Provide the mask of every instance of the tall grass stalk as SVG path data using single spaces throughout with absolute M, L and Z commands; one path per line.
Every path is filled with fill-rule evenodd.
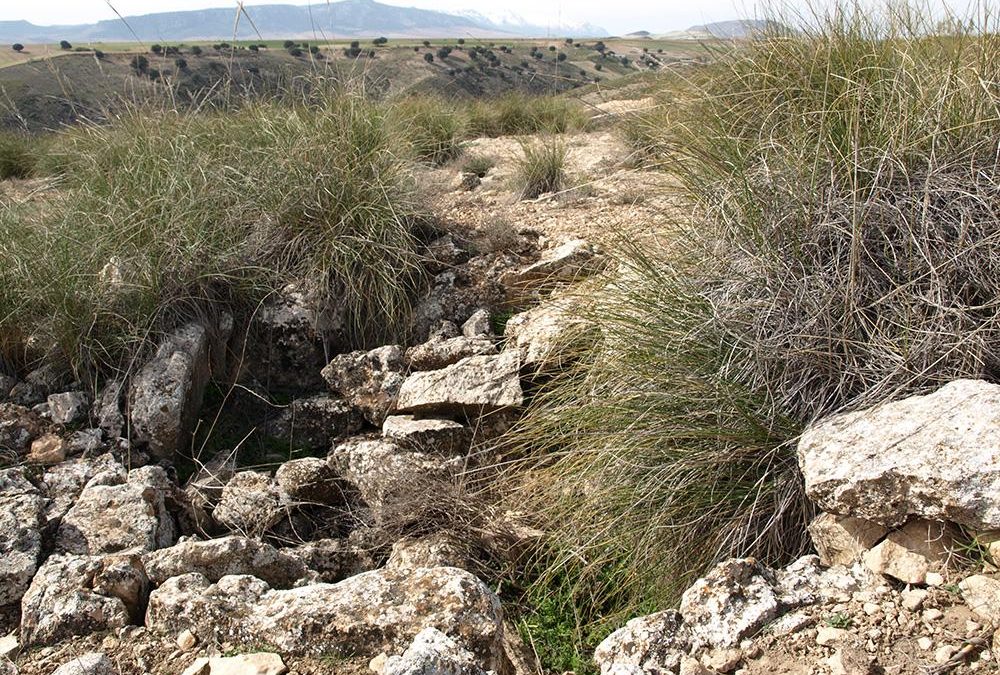
M 665 114 L 651 150 L 681 180 L 686 219 L 663 227 L 669 245 L 651 239 L 617 248 L 618 275 L 594 298 L 590 316 L 603 336 L 576 356 L 578 365 L 542 389 L 510 444 L 521 469 L 513 503 L 535 514 L 553 537 L 534 594 L 572 570 L 581 624 L 597 619 L 585 607 L 601 606 L 605 617 L 624 618 L 651 604 L 662 608 L 711 563 L 731 555 L 753 555 L 780 564 L 808 549 L 804 525 L 810 516 L 792 450 L 799 430 L 819 416 L 929 389 L 955 377 L 1000 378 L 1000 93 L 1000 39 L 984 16 L 974 32 L 954 27 L 944 34 L 933 17 L 896 5 L 874 19 L 855 6 L 803 21 L 796 35 L 776 30 L 725 54 L 711 66 L 694 72 Z M 613 569 L 617 584 L 599 583 Z

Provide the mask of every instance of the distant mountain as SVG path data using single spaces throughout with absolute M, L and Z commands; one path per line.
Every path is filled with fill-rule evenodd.
M 458 14 L 484 26 L 489 26 L 499 31 L 529 37 L 601 37 L 610 35 L 606 29 L 589 23 L 575 23 L 557 22 L 546 25 L 532 23 L 515 13 L 507 10 L 498 12 L 483 12 L 471 10 L 458 12 Z
M 764 20 L 732 20 L 699 25 L 690 27 L 686 32 L 694 34 L 706 34 L 715 38 L 730 39 L 743 39 L 779 27 L 775 22 Z
M 641 30 L 626 34 L 624 37 L 629 38 L 644 39 L 652 37 L 652 35 L 649 31 Z
M 246 16 L 241 16 L 234 35 L 235 8 L 224 8 L 158 13 L 101 21 L 96 24 L 40 26 L 23 21 L 0 21 L 0 43 L 51 43 L 66 39 L 72 43 L 129 41 L 164 42 L 238 39 L 242 40 L 292 38 L 321 40 L 336 37 L 486 37 L 543 36 L 554 29 L 509 21 L 496 22 L 481 15 L 462 15 L 382 4 L 373 0 L 345 0 L 332 3 L 319 3 L 309 6 L 281 4 L 246 7 Z M 600 27 L 555 28 L 553 35 L 565 36 L 606 34 Z

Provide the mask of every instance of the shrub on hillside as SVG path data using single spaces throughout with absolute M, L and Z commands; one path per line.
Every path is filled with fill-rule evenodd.
M 936 387 L 956 377 L 1000 379 L 1000 175 L 995 158 L 1000 129 L 995 94 L 982 83 L 1000 81 L 1000 36 L 987 32 L 939 36 L 911 10 L 884 22 L 866 19 L 859 10 L 840 12 L 794 35 L 768 35 L 718 56 L 718 62 L 687 79 L 683 95 L 659 117 L 658 153 L 682 186 L 690 221 L 668 222 L 669 242 L 648 238 L 616 248 L 614 275 L 590 306 L 595 341 L 575 354 L 576 366 L 537 393 L 527 419 L 511 440 L 515 456 L 526 457 L 513 502 L 525 512 L 536 512 L 554 540 L 536 594 L 571 575 L 582 620 L 597 619 L 587 608 L 597 606 L 616 624 L 645 608 L 663 609 L 696 576 L 722 557 L 753 555 L 777 565 L 809 549 L 804 526 L 811 516 L 793 451 L 798 432 L 817 417 Z
M 201 312 L 218 311 L 219 304 L 238 316 L 255 311 L 261 300 L 293 280 L 307 279 L 346 308 L 345 344 L 365 345 L 397 339 L 406 321 L 409 298 L 420 277 L 415 230 L 419 218 L 406 169 L 380 106 L 352 93 L 314 93 L 308 104 L 250 103 L 238 110 L 189 112 L 143 109 L 125 112 L 108 125 L 86 125 L 60 134 L 50 160 L 62 172 L 64 189 L 47 204 L 45 211 L 5 209 L 0 226 L 0 343 L 20 344 L 19 336 L 32 335 L 73 364 L 81 376 L 127 367 L 149 336 Z M 109 284 L 105 266 L 113 264 L 123 280 Z
M 565 144 L 554 137 L 535 142 L 521 141 L 522 156 L 517 160 L 517 168 L 514 180 L 516 189 L 521 199 L 532 199 L 544 194 L 562 190 L 565 184 L 565 160 L 567 151 Z
M 12 178 L 27 178 L 31 176 L 34 170 L 37 159 L 39 153 L 32 148 L 33 143 L 31 137 L 13 132 L 0 132 L 0 181 Z

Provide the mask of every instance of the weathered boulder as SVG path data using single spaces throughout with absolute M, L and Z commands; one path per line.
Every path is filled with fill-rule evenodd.
M 171 545 L 176 538 L 176 527 L 172 516 L 167 509 L 167 501 L 172 498 L 173 486 L 164 470 L 157 466 L 146 466 L 128 472 L 110 471 L 95 476 L 84 488 L 76 502 L 62 520 L 56 538 L 56 549 L 63 552 L 89 555 L 130 552 L 139 553 Z
M 779 614 L 779 601 L 775 589 L 776 582 L 773 572 L 753 559 L 732 559 L 719 564 L 709 574 L 695 582 L 682 596 L 680 610 L 688 630 L 693 647 L 727 648 L 737 646 L 743 638 L 754 634 Z
M 22 600 L 21 643 L 26 646 L 55 643 L 68 637 L 123 627 L 138 618 L 135 613 L 142 606 L 148 584 L 138 556 L 124 555 L 101 557 L 92 556 L 54 555 L 41 566 Z
M 360 439 L 348 441 L 336 447 L 330 455 L 330 462 L 344 478 L 356 487 L 362 498 L 369 506 L 377 521 L 382 519 L 387 507 L 416 499 L 428 489 L 429 482 L 446 478 L 454 466 L 454 460 L 447 460 L 438 456 L 412 451 L 404 451 L 394 444 L 383 440 L 367 440 Z
M 117 671 L 110 659 L 104 653 L 98 652 L 90 652 L 74 658 L 58 667 L 51 675 L 117 675 Z
M 412 373 L 402 384 L 397 403 L 397 412 L 414 414 L 435 413 L 449 414 L 472 413 L 477 414 L 522 406 L 523 398 L 519 374 L 520 366 L 518 353 L 505 352 L 497 356 L 470 357 L 441 370 Z
M 515 315 L 508 320 L 505 327 L 504 334 L 507 339 L 507 349 L 517 350 L 521 358 L 521 366 L 535 372 L 548 372 L 559 369 L 570 359 L 571 353 L 569 347 L 586 330 L 587 322 L 579 316 L 572 300 L 565 298 L 548 301 L 527 311 Z
M 344 482 L 324 458 L 303 458 L 283 463 L 276 471 L 275 480 L 290 504 L 344 505 L 346 501 Z
M 471 356 L 492 355 L 498 352 L 492 339 L 484 335 L 479 335 L 471 337 L 460 336 L 447 339 L 437 339 L 433 337 L 426 342 L 408 349 L 405 354 L 404 359 L 407 368 L 412 371 L 438 370 Z
M 89 400 L 85 392 L 79 391 L 50 394 L 47 398 L 51 419 L 54 423 L 63 425 L 78 422 L 85 418 L 88 413 Z
M 391 410 L 403 380 L 403 351 L 401 347 L 393 345 L 369 351 L 357 351 L 336 356 L 321 372 L 330 390 L 344 397 L 351 404 L 360 409 L 372 424 L 379 426 Z
M 41 484 L 45 494 L 50 501 L 46 511 L 47 520 L 59 520 L 69 511 L 88 482 L 98 475 L 107 472 L 125 474 L 125 468 L 109 453 L 92 458 L 81 458 L 69 460 L 48 468 L 43 475 Z
M 436 628 L 430 627 L 419 632 L 402 655 L 389 657 L 383 665 L 381 675 L 487 675 L 487 671 L 483 670 L 476 662 L 474 655 L 453 639 Z
M 469 317 L 462 325 L 461 329 L 462 333 L 465 337 L 492 336 L 493 332 L 490 312 L 486 309 L 480 308 Z
M 183 671 L 182 675 L 282 675 L 288 671 L 279 654 L 267 652 L 258 652 L 227 657 L 199 657 L 193 664 Z
M 423 419 L 408 415 L 388 416 L 382 426 L 383 437 L 403 449 L 443 455 L 467 454 L 472 441 L 472 432 L 468 427 L 452 420 L 438 419 Z
M 408 537 L 398 540 L 393 544 L 389 558 L 386 563 L 386 568 L 402 571 L 410 571 L 422 568 L 441 567 L 455 567 L 468 570 L 470 562 L 468 555 L 454 538 L 447 534 L 441 532 L 421 537 Z
M 154 457 L 169 458 L 188 445 L 200 409 L 205 388 L 210 378 L 210 348 L 208 331 L 202 324 L 190 323 L 164 337 L 155 354 L 132 379 L 129 394 L 129 406 L 132 432 L 134 440 L 146 444 Z
M 338 309 L 325 305 L 302 286 L 290 283 L 279 293 L 268 300 L 255 315 L 242 364 L 242 368 L 269 391 L 313 391 L 322 389 L 323 381 L 319 374 L 326 361 L 324 344 L 327 334 L 335 333 L 340 326 L 342 318 Z
M 887 575 L 909 584 L 924 584 L 928 573 L 935 569 L 943 568 L 958 548 L 956 540 L 960 535 L 953 526 L 918 519 L 908 523 L 902 528 L 889 533 L 885 540 L 864 554 L 863 559 L 866 566 L 875 573 Z
M 544 283 L 563 283 L 577 281 L 600 271 L 604 265 L 603 256 L 597 248 L 583 239 L 573 239 L 554 248 L 543 251 L 539 260 L 532 264 L 506 274 L 502 277 L 503 284 L 515 288 Z
M 363 573 L 336 584 L 315 584 L 287 590 L 271 590 L 266 583 L 249 576 L 229 576 L 212 585 L 204 576 L 192 574 L 171 578 L 150 595 L 145 624 L 151 629 L 174 636 L 187 628 L 202 641 L 224 640 L 236 646 L 266 643 L 287 654 L 314 655 L 337 653 L 371 658 L 381 652 L 396 653 L 403 651 L 420 631 L 432 626 L 455 640 L 487 668 L 496 669 L 504 659 L 502 648 L 502 618 L 498 598 L 472 574 L 453 568 L 433 568 L 402 574 L 384 570 Z
M 268 421 L 265 430 L 268 435 L 288 443 L 290 447 L 307 447 L 313 449 L 329 448 L 333 440 L 360 432 L 365 422 L 359 411 L 342 399 L 325 394 L 305 398 L 296 399 L 275 418 Z
M 1000 625 L 1000 580 L 990 576 L 980 575 L 973 575 L 959 582 L 959 590 L 964 601 L 975 614 L 988 624 L 994 626 Z
M 834 416 L 805 431 L 798 445 L 798 456 L 808 496 L 826 511 L 861 518 L 890 527 L 899 526 L 912 515 L 984 529 L 1000 528 L 1000 501 L 984 497 L 1000 493 L 1000 385 L 970 380 L 957 380 L 928 395 L 886 403 L 864 411 Z
M 254 471 L 245 471 L 234 474 L 222 491 L 220 500 L 213 512 L 214 518 L 233 532 L 250 537 L 258 537 L 281 520 L 287 510 L 284 496 L 278 484 L 273 478 Z
M 888 530 L 880 525 L 862 519 L 826 513 L 822 513 L 812 521 L 808 527 L 810 536 L 823 564 L 829 566 L 837 565 L 850 566 L 884 537 Z
M 334 583 L 355 575 L 375 569 L 379 564 L 375 556 L 374 547 L 361 542 L 356 542 L 358 530 L 354 530 L 348 538 L 344 539 L 325 538 L 308 542 L 295 547 L 282 549 L 282 553 L 296 558 L 301 561 L 307 569 L 317 574 L 320 581 Z
M 0 456 L 9 455 L 8 459 L 23 456 L 28 450 L 33 440 L 42 435 L 45 429 L 44 421 L 35 413 L 25 407 L 9 403 L 2 403 L 0 407 Z
M 307 575 L 307 570 L 303 561 L 262 541 L 238 536 L 229 536 L 221 538 L 203 541 L 187 540 L 170 547 L 147 553 L 142 558 L 147 575 L 154 585 L 159 585 L 172 577 L 190 573 L 198 573 L 213 582 L 230 575 L 251 575 L 266 581 L 272 588 L 288 588 Z
M 0 470 L 0 607 L 18 602 L 28 588 L 37 569 L 42 549 L 42 534 L 45 527 L 45 517 L 46 501 L 35 486 L 27 480 L 23 468 Z
M 601 675 L 635 675 L 676 673 L 690 646 L 687 629 L 679 612 L 672 610 L 667 610 L 658 613 L 633 619 L 605 639 L 594 652 L 594 659 L 600 670 Z

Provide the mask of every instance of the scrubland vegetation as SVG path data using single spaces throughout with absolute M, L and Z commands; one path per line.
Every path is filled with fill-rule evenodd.
M 663 84 L 675 102 L 632 120 L 625 134 L 640 155 L 679 178 L 686 209 L 642 242 L 620 243 L 615 251 L 620 272 L 587 305 L 602 338 L 576 354 L 577 366 L 543 388 L 512 440 L 514 456 L 523 458 L 513 501 L 542 516 L 543 528 L 555 533 L 555 550 L 539 560 L 540 574 L 531 594 L 545 611 L 527 625 L 573 637 L 579 650 L 632 615 L 669 605 L 694 578 L 720 557 L 752 555 L 774 564 L 809 550 L 804 526 L 811 516 L 794 456 L 794 441 L 802 427 L 819 416 L 934 387 L 956 377 L 996 378 L 998 362 L 998 247 L 1000 243 L 997 156 L 1000 127 L 1000 41 L 991 31 L 938 33 L 930 17 L 897 9 L 882 23 L 849 10 L 798 25 L 799 34 L 771 34 L 716 57 L 714 65 Z M 560 669 L 579 664 L 571 649 L 555 655 Z M 572 631 L 552 620 L 552 605 L 571 621 Z
M 587 651 L 629 617 L 668 606 L 704 569 L 722 557 L 752 555 L 774 564 L 808 551 L 805 525 L 812 516 L 792 450 L 803 427 L 823 415 L 934 387 L 959 376 L 996 380 L 1000 369 L 1000 180 L 997 163 L 1000 128 L 1000 40 L 991 29 L 938 31 L 933 18 L 898 8 L 883 22 L 849 10 L 806 21 L 716 53 L 710 65 L 643 80 L 660 106 L 619 120 L 636 162 L 677 177 L 683 208 L 663 215 L 662 227 L 629 240 L 604 242 L 615 263 L 603 284 L 578 300 L 595 329 L 566 356 L 572 367 L 537 386 L 525 417 L 502 442 L 499 486 L 491 484 L 488 497 L 536 517 L 549 541 L 500 585 L 516 598 L 522 632 L 546 669 L 585 672 Z M 19 363 L 46 356 L 67 359 L 81 376 L 126 368 L 156 333 L 193 314 L 238 308 L 246 313 L 288 282 L 322 278 L 322 293 L 349 299 L 352 343 L 382 344 L 401 334 L 413 292 L 422 282 L 419 251 L 428 216 L 412 181 L 411 161 L 438 166 L 461 157 L 465 140 L 485 136 L 542 134 L 545 139 L 523 142 L 516 189 L 526 199 L 564 188 L 566 147 L 558 135 L 591 127 L 588 111 L 566 98 L 524 96 L 456 103 L 425 95 L 375 101 L 349 86 L 279 103 L 250 102 L 226 113 L 142 107 L 58 134 L 42 149 L 16 136 L 0 136 L 0 177 L 45 176 L 59 188 L 39 202 L 0 204 L 0 357 Z M 493 167 L 493 158 L 471 156 L 465 170 L 483 176 Z

